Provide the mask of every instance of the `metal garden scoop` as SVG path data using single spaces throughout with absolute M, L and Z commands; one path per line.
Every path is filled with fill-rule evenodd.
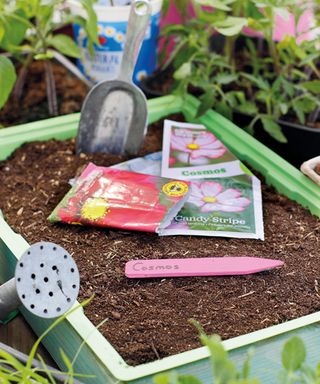
M 151 13 L 151 6 L 147 0 L 137 0 L 132 3 L 130 13 L 122 62 L 119 75 L 117 79 L 100 82 L 90 91 L 85 100 L 82 108 L 77 141 L 77 153 L 83 152 L 92 153 L 98 152 L 133 155 L 137 153 L 143 141 L 147 125 L 147 108 L 145 95 L 137 86 L 132 83 L 132 78 L 136 60 L 139 52 L 141 43 L 144 37 Z

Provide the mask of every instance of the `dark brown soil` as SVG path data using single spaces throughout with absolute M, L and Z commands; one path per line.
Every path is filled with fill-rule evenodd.
M 93 160 L 96 164 L 108 166 L 122 160 L 119 156 L 103 155 L 90 156 L 74 154 L 74 141 L 29 143 L 17 150 L 9 160 L 0 163 L 0 206 L 13 229 L 22 234 L 31 244 L 40 240 L 57 242 L 74 255 L 81 273 L 81 300 L 95 294 L 94 301 L 84 310 L 95 326 L 107 317 L 106 322 L 100 329 L 129 364 L 140 364 L 200 346 L 196 330 L 188 324 L 188 319 L 194 318 L 201 322 L 208 333 L 218 333 L 225 339 L 263 328 L 320 310 L 319 278 L 320 274 L 319 248 L 320 242 L 320 221 L 299 205 L 276 193 L 273 188 L 263 185 L 263 203 L 266 241 L 182 236 L 160 237 L 154 234 L 117 231 L 64 225 L 50 224 L 46 218 L 69 189 L 68 180 L 75 175 L 79 167 Z M 181 278 L 157 280 L 130 280 L 124 276 L 125 261 L 137 258 L 199 257 L 212 256 L 237 256 L 241 255 L 283 259 L 286 265 L 281 269 L 243 277 Z M 149 133 L 146 146 L 140 153 L 161 149 L 161 131 L 159 123 Z
M 0 109 L 0 126 L 10 126 L 48 118 L 49 116 L 46 92 L 44 65 L 42 61 L 32 62 L 29 68 L 26 82 L 23 91 L 22 99 L 17 102 L 12 96 L 1 111 Z M 56 85 L 59 115 L 67 114 L 80 111 L 82 103 L 88 91 L 87 86 L 81 81 L 68 72 L 65 67 L 57 63 L 53 63 L 53 68 Z

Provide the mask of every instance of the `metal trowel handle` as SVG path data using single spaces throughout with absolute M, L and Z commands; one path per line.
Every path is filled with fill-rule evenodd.
M 132 78 L 135 65 L 142 41 L 145 35 L 146 29 L 147 28 L 151 13 L 151 6 L 149 0 L 134 0 L 131 6 L 127 29 L 126 34 L 126 38 L 122 61 L 118 79 L 127 82 L 132 82 Z

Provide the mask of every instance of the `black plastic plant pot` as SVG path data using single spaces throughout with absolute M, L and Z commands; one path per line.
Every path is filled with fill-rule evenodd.
M 312 128 L 288 122 L 280 121 L 283 133 L 288 141 L 285 145 L 275 140 L 260 127 L 257 131 L 256 138 L 268 146 L 268 147 L 276 152 L 285 159 L 295 166 L 299 168 L 303 162 L 320 155 L 320 128 Z
M 287 139 L 287 143 L 281 143 L 273 138 L 264 130 L 261 122 L 260 121 L 256 123 L 254 131 L 254 137 L 278 154 L 283 158 L 296 167 L 299 168 L 303 162 L 320 155 L 320 129 L 308 127 L 284 121 L 279 121 L 283 133 Z M 248 125 L 252 118 L 248 116 L 240 114 L 234 114 L 234 123 L 243 128 Z
M 147 77 L 142 80 L 139 84 L 139 86 L 144 93 L 148 100 L 150 99 L 163 96 L 169 93 L 172 83 L 173 70 L 171 66 L 165 70 L 157 69 L 154 73 Z

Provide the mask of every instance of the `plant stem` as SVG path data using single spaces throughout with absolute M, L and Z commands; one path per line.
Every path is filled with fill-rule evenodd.
M 58 114 L 57 97 L 56 91 L 56 87 L 53 73 L 52 64 L 49 60 L 45 60 L 44 65 L 45 63 L 45 71 L 46 87 L 47 97 L 48 103 L 49 115 L 53 116 L 57 116 Z
M 225 56 L 227 57 L 227 61 L 232 67 L 233 73 L 235 70 L 236 65 L 235 62 L 235 44 L 237 39 L 237 35 L 233 36 L 225 36 Z M 233 5 L 232 6 L 232 13 L 234 17 L 238 17 L 241 15 L 241 11 L 243 7 L 242 1 L 235 1 Z
M 275 14 L 273 9 L 271 6 L 270 11 L 270 18 L 271 22 L 268 30 L 265 36 L 269 47 L 269 51 L 270 55 L 273 60 L 273 64 L 274 72 L 279 75 L 281 71 L 281 66 L 275 42 L 273 38 L 273 27 L 275 23 Z
M 225 39 L 225 52 L 224 52 L 227 59 L 228 64 L 230 64 L 234 72 L 235 66 L 235 62 L 234 51 L 236 38 L 233 36 L 226 36 Z
M 27 57 L 21 69 L 20 69 L 16 83 L 14 87 L 13 93 L 14 101 L 19 102 L 21 98 L 28 70 L 28 68 L 32 61 L 33 57 L 33 52 L 30 52 Z

